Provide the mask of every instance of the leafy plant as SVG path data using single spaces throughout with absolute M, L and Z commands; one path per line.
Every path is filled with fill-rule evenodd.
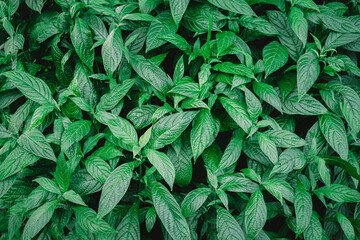
M 358 66 L 360 47 L 360 20 L 358 0 L 341 1 L 285 0 L 138 0 L 24 0 L 0 0 L 0 209 L 0 239 L 220 239 L 345 239 L 354 240 L 360 237 L 360 139 L 360 70 Z

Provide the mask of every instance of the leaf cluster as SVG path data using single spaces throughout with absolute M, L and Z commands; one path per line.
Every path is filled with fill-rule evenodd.
M 201 239 L 227 240 L 236 239 L 342 239 L 357 240 L 360 235 L 360 70 L 358 66 L 360 47 L 360 1 L 270 0 L 0 0 L 0 240 L 11 239 L 107 240 L 168 239 L 180 240 Z

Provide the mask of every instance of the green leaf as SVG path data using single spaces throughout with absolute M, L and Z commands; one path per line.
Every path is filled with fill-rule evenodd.
M 181 205 L 181 211 L 184 217 L 187 218 L 191 216 L 199 209 L 200 209 L 207 199 L 211 192 L 212 191 L 208 188 L 198 188 L 194 190 L 193 190 L 187 194 L 183 201 Z
M 109 213 L 119 202 L 125 194 L 130 184 L 132 178 L 134 165 L 130 163 L 126 163 L 121 165 L 111 172 L 110 176 L 106 180 L 105 184 L 103 186 L 99 204 L 99 208 L 98 213 L 100 217 L 102 217 Z
M 178 240 L 191 239 L 189 227 L 184 217 L 181 213 L 180 207 L 174 198 L 168 190 L 162 185 L 160 183 L 154 182 L 151 187 L 151 191 L 153 203 L 157 214 L 159 217 L 166 230 L 174 240 Z
M 50 220 L 58 204 L 58 200 L 53 200 L 55 201 L 48 202 L 44 204 L 33 212 L 32 213 L 24 228 L 23 233 L 23 239 L 29 240 L 36 236 L 46 225 Z
M 135 108 L 128 113 L 127 118 L 132 122 L 136 129 L 141 129 L 152 123 L 152 117 L 154 113 L 157 109 L 158 107 L 154 105 L 146 105 L 139 107 Z
M 339 157 L 332 156 L 330 157 L 322 157 L 326 162 L 327 163 L 332 165 L 337 166 L 345 170 L 346 170 L 347 173 L 354 178 L 360 181 L 360 176 L 355 166 L 346 160 L 343 160 L 343 159 Z
M 12 71 L 8 72 L 2 73 L 10 81 L 29 99 L 38 103 L 42 105 L 46 104 L 56 106 L 56 102 L 52 97 L 51 91 L 44 81 L 27 73 L 20 71 Z
M 326 185 L 330 185 L 331 181 L 330 171 L 327 167 L 324 160 L 323 159 L 319 157 L 315 157 L 315 161 L 317 164 L 317 168 L 321 178 L 325 184 Z
M 261 114 L 263 110 L 260 100 L 256 97 L 254 93 L 249 90 L 249 89 L 242 85 L 241 87 L 238 87 L 245 92 L 245 98 L 248 109 L 247 110 L 250 116 L 253 120 L 257 120 L 258 118 Z
M 41 177 L 34 180 L 32 181 L 36 182 L 42 187 L 46 190 L 53 193 L 58 194 L 59 194 L 60 196 L 61 192 L 57 184 L 52 180 L 44 177 Z
M 265 78 L 269 76 L 272 73 L 278 70 L 285 65 L 288 60 L 288 53 L 287 49 L 276 41 L 274 41 L 266 45 L 263 49 L 263 58 L 264 58 L 263 62 L 265 69 Z
M 224 1 L 218 0 L 208 0 L 210 3 L 218 7 L 238 14 L 242 14 L 246 15 L 255 16 L 255 14 L 249 5 L 245 0 L 222 0 Z
M 294 191 L 290 184 L 283 180 L 279 179 L 269 179 L 271 180 L 267 180 L 263 185 L 268 192 L 269 192 L 283 204 L 283 198 L 291 202 L 294 202 Z
M 241 227 L 234 217 L 225 209 L 221 207 L 218 207 L 217 210 L 216 225 L 217 231 L 217 235 L 218 239 L 237 240 L 244 240 L 246 239 Z
M 237 192 L 246 192 L 251 193 L 255 192 L 259 189 L 257 184 L 250 180 L 250 179 L 243 176 L 234 175 L 230 175 L 221 179 L 221 184 L 222 184 L 220 188 L 226 191 Z
M 81 110 L 86 111 L 93 114 L 93 110 L 91 106 L 87 103 L 85 99 L 81 97 L 70 97 L 69 99 L 77 105 L 75 106 L 78 106 Z
M 215 136 L 216 128 L 215 123 L 209 110 L 205 109 L 204 109 L 200 111 L 200 112 L 196 117 L 194 121 L 194 125 L 191 131 L 190 137 L 191 141 L 191 145 L 195 161 L 209 145 L 213 140 Z
M 186 53 L 186 54 L 190 54 L 191 50 L 191 46 L 190 45 L 182 36 L 175 33 L 172 33 L 168 34 L 160 36 L 160 38 L 174 45 L 182 51 Z M 178 81 L 175 81 L 175 71 L 174 73 L 174 81 L 175 83 Z
M 267 14 L 269 18 L 270 23 L 273 24 L 276 29 L 279 33 L 278 37 L 280 41 L 280 43 L 288 49 L 288 52 L 291 58 L 295 61 L 297 61 L 301 54 L 303 48 L 303 44 L 299 38 L 297 36 L 293 30 L 292 30 L 288 19 L 284 13 L 277 11 L 268 11 Z
M 282 152 L 279 157 L 279 161 L 276 163 L 271 172 L 270 175 L 271 176 L 277 173 L 283 173 L 285 174 L 297 169 L 300 169 L 305 165 L 306 161 L 304 153 L 300 150 L 295 148 L 289 148 Z
M 56 158 L 54 152 L 49 143 L 46 142 L 46 138 L 45 137 L 39 130 L 35 129 L 34 129 L 30 131 L 27 131 L 20 136 L 17 141 L 20 146 L 21 146 L 27 151 L 39 157 L 44 158 L 51 160 L 56 161 Z
M 311 0 L 295 0 L 294 3 L 295 4 L 296 4 L 303 7 L 314 10 L 319 12 L 319 9 L 317 5 Z
M 224 31 L 216 34 L 217 46 L 217 55 L 219 56 L 227 50 L 236 40 L 236 35 L 232 32 L 228 31 Z
M 286 130 L 269 130 L 265 132 L 265 135 L 271 139 L 277 146 L 277 147 L 288 148 L 292 148 L 301 147 L 307 144 L 306 141 L 295 134 Z
M 30 9 L 31 7 L 31 9 L 40 13 L 41 13 L 42 7 L 43 9 L 44 1 L 42 0 L 25 0 L 25 2 Z
M 344 125 L 341 119 L 337 116 L 333 114 L 326 114 L 324 115 L 320 115 L 319 118 L 319 125 L 320 129 L 326 140 L 329 144 L 340 156 L 342 158 L 347 161 L 348 155 L 348 145 L 347 136 Z
M 39 157 L 25 151 L 22 147 L 18 146 L 13 150 L 11 152 L 2 162 L 0 166 L 0 181 L 20 171 L 25 168 L 29 165 L 34 163 L 39 160 Z
M 93 44 L 92 35 L 91 31 L 88 26 L 88 25 L 85 21 L 78 17 L 79 18 L 75 18 L 75 24 L 71 32 L 70 36 L 76 52 L 79 57 L 84 63 L 87 67 L 88 66 L 91 70 L 93 65 L 95 52 L 92 48 Z
M 116 70 L 120 63 L 122 56 L 123 41 L 121 35 L 120 29 L 118 28 L 112 31 L 107 37 L 102 47 L 101 52 L 104 67 L 106 72 L 108 76 L 112 76 L 115 70 Z
M 52 105 L 47 104 L 45 105 L 39 106 L 34 112 L 32 117 L 31 120 L 30 125 L 28 130 L 30 131 L 38 126 L 43 123 L 43 122 L 48 115 L 54 110 L 54 106 Z
M 154 207 L 150 207 L 146 214 L 146 228 L 148 232 L 150 232 L 154 226 L 156 221 L 156 212 Z
M 288 95 L 288 96 L 283 103 L 283 109 L 284 113 L 292 115 L 318 115 L 327 113 L 328 111 L 318 100 L 314 98 L 307 94 L 303 95 L 299 101 L 299 95 L 295 92 L 292 93 Z
M 134 204 L 127 212 L 125 216 L 122 220 L 120 224 L 118 226 L 116 230 L 120 232 L 116 233 L 115 239 L 123 239 L 136 240 L 140 240 L 140 228 L 139 223 L 138 208 L 137 204 Z
M 133 146 L 137 146 L 138 144 L 138 136 L 136 131 L 132 124 L 127 120 L 113 114 L 101 111 L 94 116 L 100 122 L 108 126 L 113 135 L 117 138 L 123 143 L 130 146 L 131 148 L 126 150 L 131 151 Z
M 148 52 L 153 49 L 157 48 L 165 44 L 164 40 L 160 39 L 161 36 L 172 33 L 176 33 L 177 29 L 177 25 L 174 20 L 170 12 L 171 11 L 164 11 L 157 15 L 155 20 L 153 21 L 149 27 L 147 35 L 146 44 L 146 52 Z M 172 14 L 174 14 L 173 11 Z
M 346 45 L 347 44 L 352 44 L 350 43 L 355 42 L 360 38 L 360 34 L 356 33 L 344 33 L 330 32 L 330 33 L 327 38 L 325 43 L 324 48 L 327 49 L 335 48 Z
M 323 235 L 324 229 L 323 229 L 320 221 L 317 216 L 313 213 L 311 216 L 310 223 L 308 228 L 304 230 L 304 239 L 322 239 L 326 236 Z M 327 239 L 327 234 L 326 237 Z
M 276 164 L 278 161 L 278 154 L 276 146 L 274 141 L 273 141 L 266 135 L 260 132 L 257 132 L 260 148 L 270 160 L 273 164 Z
M 289 22 L 292 29 L 303 44 L 303 47 L 305 47 L 307 41 L 308 31 L 308 25 L 307 21 L 304 16 L 304 14 L 299 8 L 293 7 L 292 6 L 289 16 Z
M 336 216 L 338 221 L 344 233 L 349 240 L 355 240 L 355 233 L 354 228 L 348 218 L 347 218 L 342 214 L 338 212 L 337 211 Z
M 299 59 L 297 63 L 297 83 L 299 99 L 300 99 L 305 95 L 315 82 L 317 79 L 320 73 L 320 68 L 319 61 L 317 56 L 314 52 L 310 51 L 302 55 Z
M 61 196 L 65 197 L 63 198 L 71 202 L 81 205 L 86 206 L 85 202 L 82 200 L 81 196 L 72 190 L 70 190 L 66 192 Z
M 239 19 L 239 23 L 243 26 L 251 30 L 254 30 L 266 35 L 270 36 L 279 34 L 278 33 L 276 29 L 275 29 L 273 25 L 272 25 L 266 20 L 261 17 L 254 17 L 247 15 L 242 15 Z
M 87 120 L 80 120 L 69 124 L 69 125 L 63 133 L 62 135 L 61 142 L 61 147 L 63 151 L 67 150 L 71 145 L 81 140 L 89 133 L 91 126 L 91 122 Z
M 238 75 L 247 77 L 252 78 L 254 79 L 255 77 L 253 71 L 245 65 L 243 64 L 235 64 L 231 62 L 222 62 L 224 63 L 219 63 L 213 66 L 212 69 L 216 71 L 224 72 L 225 73 Z
M 274 88 L 274 87 L 268 84 L 260 82 L 254 82 L 253 85 L 254 92 L 262 99 L 268 103 L 280 112 L 282 112 L 282 104 L 279 96 L 277 92 Z
M 95 213 L 97 212 L 87 207 L 79 206 L 77 207 L 73 207 L 74 213 L 75 213 L 76 223 L 77 223 L 84 229 L 90 232 L 95 233 L 112 233 L 116 232 L 106 221 L 102 220 L 100 216 Z
M 77 85 L 77 87 L 81 97 L 84 98 L 87 103 L 94 109 L 97 103 L 97 94 L 95 88 L 93 84 L 89 78 L 89 73 L 83 64 L 79 63 L 75 65 L 74 81 L 73 79 L 72 84 Z
M 347 18 L 345 17 L 337 16 L 330 14 L 319 14 L 318 16 L 321 20 L 326 28 L 327 28 L 333 31 L 343 33 L 360 33 L 360 29 L 352 22 Z
M 235 122 L 247 133 L 252 125 L 252 122 L 249 115 L 246 110 L 246 108 L 239 103 L 239 102 L 226 97 L 220 97 L 219 100 L 222 105 L 226 111 Z
M 175 170 L 175 183 L 181 187 L 184 187 L 188 185 L 191 181 L 193 172 L 192 157 L 192 151 L 191 146 L 189 141 L 182 141 L 181 147 L 179 151 L 175 150 L 174 149 L 173 147 L 169 148 L 167 154 L 169 158 L 172 162 L 174 166 Z M 180 138 L 179 137 L 176 141 L 180 140 Z
M 171 0 L 169 1 L 171 12 L 171 13 L 176 24 L 179 25 L 180 22 L 183 16 L 190 1 L 191 0 Z
M 71 173 L 67 162 L 66 161 L 64 156 L 62 155 L 60 155 L 56 162 L 55 179 L 59 187 L 62 192 L 66 192 L 68 190 L 70 182 Z
M 139 55 L 130 54 L 129 61 L 130 64 L 134 70 L 139 76 L 150 84 L 157 90 L 165 94 L 173 85 L 173 83 L 170 77 L 160 68 L 150 61 Z
M 23 49 L 24 44 L 25 40 L 22 34 L 15 34 L 15 35 L 10 37 L 5 43 L 4 46 L 4 50 L 6 55 L 15 55 L 17 54 L 19 50 Z
M 241 154 L 242 148 L 243 143 L 245 139 L 245 135 L 243 132 L 239 131 L 234 131 L 234 132 L 229 143 L 226 148 L 222 157 L 219 163 L 218 169 L 225 169 L 233 165 L 234 164 L 236 164 Z
M 157 123 L 155 123 L 152 129 L 151 136 L 149 141 L 148 146 L 154 149 L 159 149 L 175 141 L 187 127 L 198 113 L 197 111 L 183 111 L 185 112 L 176 113 L 165 117 L 160 119 Z
M 317 195 L 319 193 L 323 194 L 328 198 L 334 201 L 342 203 L 353 202 L 360 202 L 360 193 L 356 190 L 350 188 L 344 185 L 338 184 L 330 184 L 332 185 L 325 186 L 320 188 L 316 190 Z
M 311 218 L 313 204 L 312 203 L 311 195 L 310 194 L 306 189 L 302 183 L 298 181 L 295 190 L 295 199 L 294 203 L 296 219 L 296 235 L 298 235 L 302 233 L 309 226 Z
M 111 172 L 111 169 L 109 165 L 101 158 L 96 156 L 90 156 L 85 162 L 85 166 L 87 170 L 90 174 L 93 177 L 98 181 L 101 183 L 104 183 L 109 176 Z
M 263 196 L 260 190 L 258 190 L 252 194 L 249 201 L 246 206 L 245 211 L 245 221 L 246 233 L 247 239 L 253 239 L 257 236 L 264 226 L 267 218 L 267 210 Z
M 173 164 L 166 154 L 155 150 L 150 149 L 146 149 L 146 156 L 150 162 L 156 169 L 159 172 L 166 182 L 170 187 L 172 190 L 175 179 L 175 169 Z

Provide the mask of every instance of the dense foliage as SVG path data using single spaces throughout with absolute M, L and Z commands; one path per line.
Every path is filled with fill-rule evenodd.
M 360 0 L 337 1 L 289 0 L 107 0 L 0 0 L 0 239 L 179 239 L 259 239 L 360 239 L 360 166 L 360 70 L 357 66 L 360 49 Z

